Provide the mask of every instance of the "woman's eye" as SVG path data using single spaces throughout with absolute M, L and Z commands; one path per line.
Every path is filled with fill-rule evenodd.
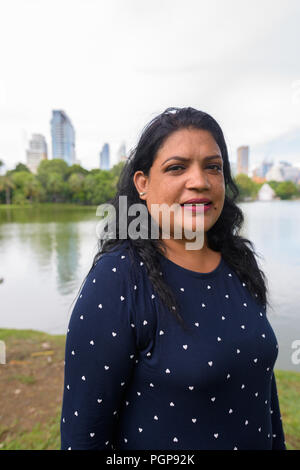
M 211 164 L 213 165 L 209 165 L 208 168 L 216 169 L 218 171 L 222 171 L 222 167 L 220 165 L 216 164 Z
M 168 167 L 166 171 L 176 171 L 182 169 L 186 168 L 185 167 L 181 165 L 173 165 L 169 167 Z M 207 168 L 211 169 L 215 171 L 222 172 L 222 166 L 221 166 L 217 164 L 211 164 L 210 166 L 209 164 Z
M 176 169 L 181 168 L 179 169 L 184 168 L 182 165 L 174 165 L 169 167 L 168 166 L 167 171 L 171 171 L 175 170 L 176 172 Z

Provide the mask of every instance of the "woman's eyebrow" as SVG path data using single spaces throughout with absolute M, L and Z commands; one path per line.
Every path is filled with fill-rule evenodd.
M 177 156 L 173 156 L 171 157 L 170 157 L 161 164 L 161 166 L 163 165 L 170 160 L 175 159 L 173 160 L 184 161 L 189 161 L 190 159 L 185 157 Z M 218 159 L 222 161 L 222 157 L 220 155 L 216 154 L 216 155 L 207 156 L 202 159 L 204 161 L 208 161 Z

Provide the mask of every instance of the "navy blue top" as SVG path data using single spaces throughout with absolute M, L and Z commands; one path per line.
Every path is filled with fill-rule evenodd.
M 273 368 L 278 354 L 277 340 L 266 315 L 266 308 L 254 300 L 246 286 L 222 258 L 217 268 L 210 273 L 199 273 L 183 268 L 159 254 L 162 274 L 175 293 L 183 319 L 189 328 L 186 332 L 167 308 L 162 305 L 148 277 L 145 266 L 137 254 L 133 263 L 128 250 L 129 242 L 125 240 L 123 245 L 113 252 L 103 254 L 87 277 L 72 313 L 67 334 L 65 358 L 65 374 L 61 423 L 61 449 L 137 450 L 141 449 L 182 450 L 286 449 Z

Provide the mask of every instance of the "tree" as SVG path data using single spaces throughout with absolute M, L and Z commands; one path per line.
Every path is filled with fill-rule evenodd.
M 110 173 L 114 176 L 116 180 L 118 180 L 123 169 L 125 165 L 125 161 L 122 161 L 115 165 L 114 165 L 110 171 Z
M 277 188 L 280 183 L 280 182 L 273 180 L 271 180 L 267 182 L 269 185 L 275 192 L 276 193 Z
M 275 191 L 277 196 L 278 196 L 282 199 L 291 199 L 292 197 L 297 195 L 298 191 L 297 186 L 291 181 L 286 181 L 279 183 Z
M 37 172 L 37 177 L 41 183 L 44 187 L 47 185 L 47 180 L 50 173 L 54 173 L 59 174 L 61 175 L 63 180 L 65 181 L 67 179 L 68 175 L 68 166 L 66 162 L 64 160 L 60 159 L 53 159 L 51 160 L 42 160 L 38 167 Z
M 9 175 L 3 175 L 5 176 L 0 176 L 0 192 L 3 191 L 5 191 L 5 196 L 6 204 L 11 204 L 11 191 L 15 188 L 15 184 L 14 183 Z
M 82 165 L 76 164 L 74 164 L 69 167 L 68 168 L 66 174 L 68 180 L 70 176 L 75 173 L 76 174 L 81 174 L 85 176 L 90 172 L 81 166 Z
M 84 183 L 84 189 L 86 197 L 86 202 L 90 204 L 97 205 L 105 203 L 114 197 L 116 189 L 115 188 L 115 181 L 113 175 L 107 170 L 99 170 L 99 171 L 91 173 L 85 178 Z
M 24 164 L 22 163 L 18 163 L 15 168 L 14 172 L 26 172 L 31 173 L 29 168 Z
M 37 179 L 36 176 L 29 172 L 25 171 L 15 171 L 11 176 L 12 180 L 15 185 L 15 190 L 13 196 L 13 202 L 16 203 L 26 202 L 26 200 L 30 202 L 39 200 L 39 196 L 42 194 L 43 190 L 40 183 Z
M 63 201 L 67 198 L 67 186 L 68 186 L 66 182 L 68 174 L 68 165 L 64 160 L 60 159 L 55 159 L 51 160 L 42 160 L 38 168 L 37 173 L 37 178 L 40 183 L 45 190 L 45 194 L 44 199 L 50 202 L 54 202 Z
M 259 189 L 259 185 L 257 184 L 250 178 L 245 174 L 241 173 L 242 174 L 239 174 L 234 178 L 235 182 L 238 187 L 240 194 L 239 199 L 242 200 L 246 198 L 255 198 Z
M 51 202 L 56 202 L 64 200 L 64 196 L 66 189 L 66 185 L 63 179 L 63 178 L 62 174 L 55 172 L 50 172 L 48 175 L 47 179 L 46 190 L 48 194 L 50 197 Z
M 68 188 L 72 198 L 73 203 L 74 202 L 84 202 L 85 198 L 84 185 L 84 180 L 85 178 L 83 174 L 79 173 L 72 173 L 68 179 Z

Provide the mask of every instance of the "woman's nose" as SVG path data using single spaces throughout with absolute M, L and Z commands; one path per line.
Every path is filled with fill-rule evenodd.
M 194 188 L 201 189 L 209 189 L 210 187 L 210 183 L 209 178 L 205 171 L 198 168 L 199 169 L 193 169 L 187 176 L 186 184 L 186 188 L 190 189 Z

